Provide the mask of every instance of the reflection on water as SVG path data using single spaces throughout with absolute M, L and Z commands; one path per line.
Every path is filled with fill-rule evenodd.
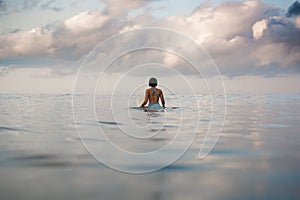
M 117 172 L 104 166 L 87 153 L 75 131 L 72 116 L 70 95 L 0 95 L 0 114 L 1 118 L 0 131 L 0 187 L 1 199 L 183 199 L 299 199 L 300 171 L 300 156 L 299 152 L 300 144 L 299 126 L 300 116 L 300 95 L 229 96 L 228 100 L 226 121 L 221 138 L 207 158 L 203 159 L 197 159 L 199 149 L 211 120 L 210 116 L 211 112 L 209 97 L 204 95 L 196 98 L 200 106 L 199 119 L 193 117 L 193 112 L 198 112 L 192 104 L 183 106 L 171 105 L 179 108 L 167 110 L 163 113 L 149 113 L 128 107 L 124 112 L 129 113 L 128 121 L 116 120 L 110 113 L 109 107 L 103 114 L 103 109 L 98 114 L 98 120 L 92 120 L 95 116 L 87 110 L 86 115 L 75 125 L 85 131 L 81 138 L 86 142 L 97 145 L 104 145 L 105 141 L 100 138 L 95 138 L 88 132 L 94 127 L 104 128 L 112 141 L 120 143 L 126 149 L 143 152 L 155 149 L 170 142 L 181 126 L 180 121 L 185 125 L 181 131 L 186 134 L 195 128 L 195 119 L 199 124 L 197 138 L 184 156 L 172 164 L 159 171 L 147 174 L 135 175 Z M 148 130 L 140 134 L 129 122 Z M 171 149 L 167 152 L 171 155 L 180 151 L 178 141 L 178 148 Z M 180 119 L 181 113 L 185 111 L 192 114 Z M 136 165 L 126 165 L 132 168 L 142 168 L 148 166 Z M 127 161 L 122 159 L 117 162 L 125 165 Z M 111 152 L 103 152 L 113 159 Z M 82 101 L 89 97 L 82 95 Z M 133 135 L 124 137 L 126 132 Z M 145 137 L 154 135 L 149 138 L 136 138 Z M 155 166 L 160 163 L 150 163 Z M 80 107 L 83 111 L 88 108 Z M 101 101 L 107 97 L 100 97 Z

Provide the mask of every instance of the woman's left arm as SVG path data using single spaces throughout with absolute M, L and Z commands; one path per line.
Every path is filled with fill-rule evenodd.
M 145 97 L 144 101 L 140 107 L 144 107 L 147 103 L 149 98 L 149 93 L 147 89 L 145 93 Z

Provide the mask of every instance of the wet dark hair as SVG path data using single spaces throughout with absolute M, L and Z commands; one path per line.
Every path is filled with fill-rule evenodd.
M 152 87 L 156 87 L 158 85 L 154 83 L 149 83 L 149 86 Z
M 153 87 L 157 86 L 157 79 L 153 77 L 149 79 L 149 86 L 151 87 Z

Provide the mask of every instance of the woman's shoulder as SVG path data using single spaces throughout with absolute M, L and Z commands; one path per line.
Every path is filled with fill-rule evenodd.
M 155 89 L 160 93 L 162 93 L 162 90 L 158 88 Z

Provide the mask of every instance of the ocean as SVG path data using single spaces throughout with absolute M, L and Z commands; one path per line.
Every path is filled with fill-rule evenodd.
M 0 191 L 1 199 L 20 199 L 25 200 L 46 199 L 65 199 L 69 200 L 94 199 L 150 200 L 227 199 L 300 199 L 300 169 L 300 94 L 233 95 L 212 97 L 208 95 L 190 96 L 166 94 L 167 109 L 163 112 L 146 112 L 138 107 L 141 97 L 137 96 L 133 97 L 100 95 L 95 96 L 63 94 L 0 94 Z

